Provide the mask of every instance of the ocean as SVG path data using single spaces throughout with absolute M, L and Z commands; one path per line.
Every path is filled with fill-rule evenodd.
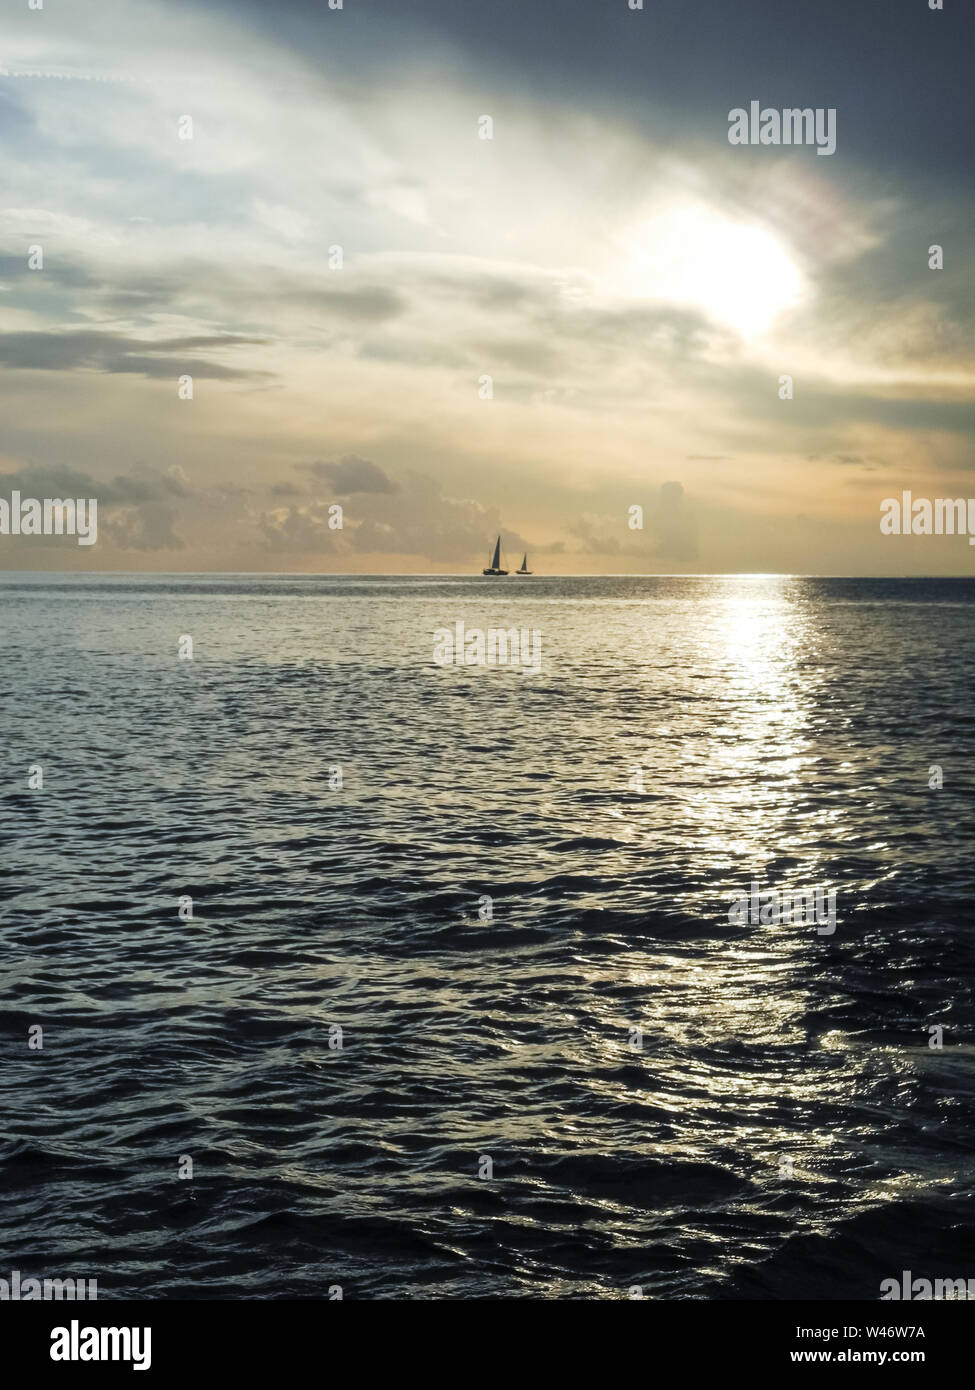
M 975 1073 L 972 799 L 975 788 L 975 579 L 573 578 L 48 575 L 0 575 L 0 821 L 2 890 L 0 1274 L 96 1277 L 99 1298 L 432 1298 L 877 1299 L 887 1277 L 975 1277 L 972 1242 Z M 537 632 L 540 663 L 448 664 L 435 660 L 436 633 Z M 730 909 L 757 884 L 763 892 L 835 891 L 835 930 L 807 920 L 731 920 Z

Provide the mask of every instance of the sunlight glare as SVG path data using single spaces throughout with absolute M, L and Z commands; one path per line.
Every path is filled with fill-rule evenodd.
M 797 304 L 803 292 L 803 276 L 779 239 L 765 228 L 736 221 L 700 203 L 678 205 L 629 229 L 620 240 L 626 257 L 621 271 L 620 289 L 627 294 L 695 307 L 747 339 L 763 335 L 781 312 Z

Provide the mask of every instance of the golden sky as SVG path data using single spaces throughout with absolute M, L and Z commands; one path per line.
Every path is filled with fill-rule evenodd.
M 3 362 L 0 494 L 98 497 L 99 544 L 0 537 L 0 568 L 425 572 L 479 570 L 499 531 L 511 556 L 527 548 L 536 572 L 972 573 L 975 551 L 962 537 L 882 537 L 880 503 L 890 495 L 969 496 L 973 425 L 971 172 L 956 130 L 971 127 L 970 85 L 952 80 L 968 18 L 891 5 L 899 21 L 878 34 L 837 0 L 808 15 L 783 15 L 782 7 L 650 4 L 646 10 L 539 0 L 529 19 L 518 5 L 373 4 L 183 5 L 111 1 L 6 15 L 0 93 L 4 162 L 0 241 L 0 356 Z M 730 145 L 727 112 L 755 98 L 772 106 L 836 107 L 837 151 Z M 866 72 L 862 44 L 872 37 L 879 64 Z M 944 246 L 944 270 L 929 269 L 930 245 Z M 631 506 L 644 508 L 643 530 L 629 528 Z M 327 524 L 334 503 L 344 508 L 340 532 Z M 793 399 L 779 398 L 782 375 L 793 378 Z

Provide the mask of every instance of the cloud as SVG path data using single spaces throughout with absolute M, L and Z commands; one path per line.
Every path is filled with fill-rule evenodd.
M 184 373 L 211 379 L 258 379 L 268 376 L 266 372 L 234 369 L 194 356 L 202 349 L 262 344 L 267 340 L 231 334 L 191 336 L 154 341 L 130 338 L 110 332 L 80 330 L 53 332 L 33 331 L 0 333 L 0 363 L 18 370 L 65 371 L 82 368 L 111 373 L 133 373 L 154 378 L 175 378 Z
M 300 555 L 343 555 L 367 554 L 404 556 L 437 563 L 453 563 L 466 568 L 474 557 L 487 556 L 496 534 L 501 533 L 506 550 L 512 551 L 530 548 L 521 533 L 504 527 L 498 510 L 471 499 L 446 496 L 431 477 L 411 471 L 396 487 L 387 479 L 390 488 L 356 495 L 355 503 L 345 506 L 342 531 L 330 528 L 329 500 L 319 499 L 307 503 L 265 511 L 260 518 L 260 528 L 266 548 L 277 553 L 288 552 L 296 564 Z M 353 460 L 357 466 L 366 460 Z
M 261 515 L 259 523 L 266 549 L 276 552 L 285 552 L 294 557 L 307 554 L 321 555 L 333 554 L 348 547 L 343 544 L 343 533 L 329 525 L 330 515 L 328 502 L 274 509 Z
M 172 508 L 159 503 L 153 502 L 137 508 L 129 508 L 116 511 L 101 523 L 102 529 L 114 546 L 121 550 L 138 551 L 176 551 L 184 549 L 184 543 L 173 530 L 175 516 Z
M 397 489 L 380 467 L 370 461 L 355 455 L 342 456 L 338 462 L 316 461 L 307 467 L 317 477 L 329 483 L 333 492 L 340 496 L 358 493 L 389 493 Z
M 649 518 L 644 518 L 653 539 L 652 554 L 658 558 L 686 563 L 697 558 L 697 537 L 695 520 L 686 499 L 682 483 L 669 481 L 661 485 L 656 506 L 652 509 Z
M 177 465 L 165 471 L 138 468 L 127 474 L 117 474 L 107 480 L 98 480 L 89 473 L 64 465 L 32 465 L 0 475 L 0 486 L 7 490 L 18 489 L 23 496 L 46 497 L 62 496 L 73 497 L 96 497 L 101 508 L 135 506 L 150 502 L 164 501 L 174 495 L 187 496 L 188 491 L 183 470 Z
M 644 562 L 649 558 L 686 563 L 697 558 L 696 523 L 682 485 L 674 480 L 661 485 L 644 511 L 644 532 L 626 530 L 621 533 L 617 523 L 614 531 L 607 534 L 604 528 L 610 523 L 607 517 L 584 516 L 569 526 L 570 533 L 575 539 L 569 549 L 587 555 L 640 558 Z
M 570 533 L 575 537 L 576 544 L 571 548 L 575 551 L 592 555 L 606 555 L 619 556 L 624 549 L 618 536 L 597 535 L 595 528 L 598 523 L 594 518 L 584 517 L 569 526 Z
M 964 151 L 964 45 L 915 42 L 941 22 L 918 7 L 888 34 L 888 57 L 871 90 L 890 97 L 905 74 L 948 69 L 892 145 L 885 99 L 864 103 L 853 37 L 872 22 L 838 0 L 824 0 L 830 22 L 797 13 L 770 30 L 757 13 L 728 26 L 726 0 L 680 8 L 651 44 L 646 17 L 560 0 L 464 7 L 442 0 L 359 8 L 355 26 L 307 0 L 280 0 L 283 15 L 248 4 L 109 0 L 60 13 L 56 32 L 24 8 L 9 15 L 5 64 L 127 76 L 129 83 L 3 80 L 5 208 L 0 214 L 0 355 L 6 447 L 22 459 L 73 459 L 107 510 L 106 548 L 181 544 L 184 567 L 322 558 L 324 567 L 375 554 L 398 566 L 473 566 L 504 525 L 534 531 L 531 549 L 637 570 L 696 558 L 727 564 L 751 553 L 778 515 L 818 509 L 857 564 L 847 504 L 858 485 L 972 467 L 975 302 L 969 181 L 943 178 L 946 163 Z M 748 72 L 769 105 L 804 103 L 790 85 L 840 107 L 838 156 L 730 148 L 726 120 Z M 767 231 L 800 271 L 804 297 L 753 339 L 714 322 L 729 280 L 745 299 L 767 281 L 763 263 L 726 276 L 729 230 Z M 660 266 L 660 222 L 691 205 L 711 229 L 717 269 L 682 307 Z M 192 408 L 174 408 L 177 393 L 154 385 L 187 373 L 249 388 L 198 391 Z M 495 141 L 477 141 L 478 92 L 497 98 Z M 512 43 L 503 12 L 532 40 L 558 19 L 559 44 Z M 647 509 L 643 534 L 620 528 L 630 498 Z M 345 529 L 328 530 L 328 504 L 343 498 Z M 194 139 L 177 139 L 177 113 L 194 112 Z M 927 246 L 945 244 L 945 271 L 927 269 Z M 795 400 L 778 400 L 778 373 L 795 376 Z M 44 271 L 27 270 L 26 248 L 43 243 Z M 477 399 L 479 375 L 494 376 L 494 400 Z M 127 467 L 135 439 L 153 468 Z M 634 234 L 636 257 L 619 257 L 619 236 Z M 343 244 L 344 268 L 328 269 L 329 246 Z M 735 516 L 734 525 L 713 525 L 711 507 Z
M 182 469 L 177 464 L 165 471 L 138 469 L 128 474 L 117 474 L 108 480 L 99 480 L 88 473 L 65 465 L 25 466 L 14 472 L 0 474 L 0 492 L 8 495 L 16 488 L 22 497 L 49 498 L 94 498 L 98 503 L 99 551 L 104 551 L 106 540 L 110 548 L 128 551 L 179 551 L 185 546 L 174 530 L 178 500 L 191 497 Z M 22 554 L 42 538 L 21 538 L 19 548 Z M 59 538 L 43 538 L 57 544 Z

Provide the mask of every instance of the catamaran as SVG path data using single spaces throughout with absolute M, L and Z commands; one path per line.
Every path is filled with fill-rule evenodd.
M 516 572 L 516 574 L 523 575 L 530 575 L 533 573 L 527 569 L 527 552 L 523 557 L 522 565 Z
M 490 566 L 482 571 L 482 575 L 499 576 L 508 575 L 508 570 L 501 568 L 501 538 L 499 534 L 494 550 Z

